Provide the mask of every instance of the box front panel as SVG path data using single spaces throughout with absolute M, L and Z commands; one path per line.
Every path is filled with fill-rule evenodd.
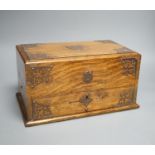
M 77 61 L 70 61 L 39 63 L 26 64 L 26 72 L 27 94 L 31 109 L 28 110 L 32 114 L 31 117 L 32 120 L 46 119 L 59 116 L 68 115 L 90 111 L 109 108 L 113 106 L 117 106 L 126 104 L 126 103 L 131 104 L 135 102 L 135 97 L 139 71 L 140 56 L 136 55 L 126 56 L 118 55 L 118 57 L 113 58 L 97 59 Z M 124 100 L 122 104 L 120 104 L 120 100 Z M 119 99 L 122 97 L 124 99 Z

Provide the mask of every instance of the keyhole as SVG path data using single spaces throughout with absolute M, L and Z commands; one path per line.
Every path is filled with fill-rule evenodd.
M 87 95 L 85 97 L 87 101 L 89 98 L 89 96 Z
M 85 95 L 80 98 L 80 102 L 84 104 L 85 106 L 89 106 L 87 105 L 93 100 L 91 99 L 89 94 L 88 94 L 86 95 Z

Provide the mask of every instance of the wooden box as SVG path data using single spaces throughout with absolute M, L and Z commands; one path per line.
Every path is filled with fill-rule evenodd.
M 136 108 L 140 107 L 136 103 L 136 98 L 138 82 L 140 63 L 141 55 L 134 51 L 110 40 L 98 40 L 100 41 L 80 42 L 54 43 L 32 44 L 17 45 L 17 55 L 18 77 L 19 78 L 17 98 L 24 118 L 25 126 L 30 126 L 39 124 L 59 121 L 82 117 L 118 111 Z

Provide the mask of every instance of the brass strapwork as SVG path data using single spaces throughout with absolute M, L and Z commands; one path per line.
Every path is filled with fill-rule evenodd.
M 139 107 L 136 102 L 136 97 L 137 93 L 139 72 L 141 58 L 140 54 L 120 44 L 110 40 L 97 40 L 95 41 L 57 43 L 45 43 L 16 45 L 17 51 L 18 83 L 18 89 L 17 98 L 24 117 L 25 126 L 31 126 L 46 123 L 66 120 L 76 118 L 90 116 L 112 112 L 137 108 Z

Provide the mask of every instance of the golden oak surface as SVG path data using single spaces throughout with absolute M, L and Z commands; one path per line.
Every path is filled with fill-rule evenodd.
M 45 123 L 58 121 L 81 117 L 122 110 L 137 108 L 136 100 L 140 63 L 141 55 L 138 53 L 128 48 L 109 40 L 100 41 L 78 42 L 34 44 L 17 45 L 17 57 L 18 75 L 19 81 L 18 85 L 19 89 L 17 96 L 21 109 L 23 113 L 26 126 L 30 126 Z

